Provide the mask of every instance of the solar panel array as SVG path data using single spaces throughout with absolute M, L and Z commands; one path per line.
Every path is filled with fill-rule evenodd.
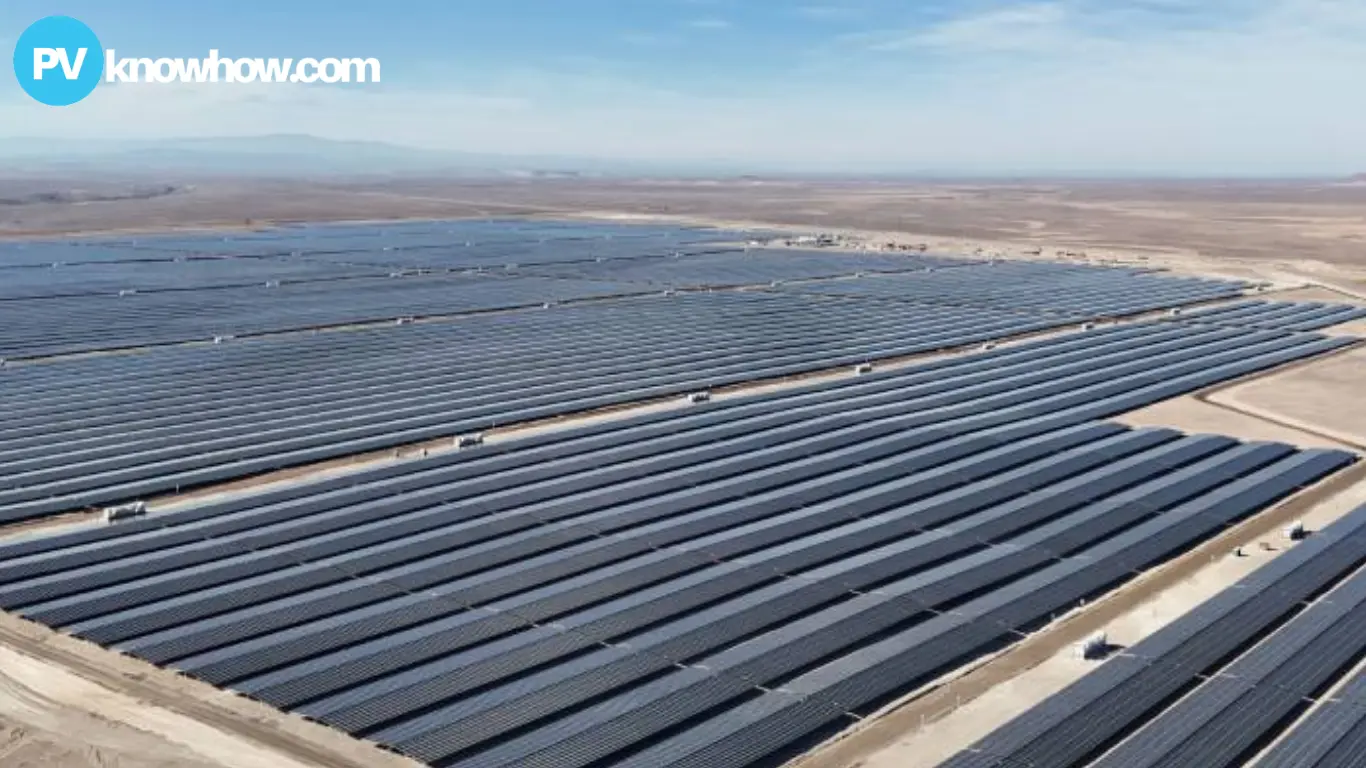
M 0 356 L 14 359 L 213 339 L 217 336 L 257 334 L 428 316 L 529 307 L 547 303 L 644 294 L 667 288 L 768 284 L 772 280 L 820 277 L 861 269 L 919 268 L 928 258 L 845 255 L 775 250 L 752 252 L 679 251 L 679 256 L 637 256 L 588 261 L 584 274 L 621 275 L 620 280 L 531 274 L 535 268 L 502 263 L 507 257 L 533 258 L 526 247 L 510 245 L 507 253 L 495 256 L 473 247 L 497 268 L 483 269 L 474 253 L 415 252 L 391 261 L 386 253 L 350 254 L 340 263 L 274 258 L 199 259 L 176 262 L 137 262 L 0 270 L 8 279 L 0 288 Z M 567 259 L 573 250 L 557 243 L 555 252 Z M 396 260 L 422 265 L 418 272 Z
M 550 416 L 747 381 L 980 342 L 1057 324 L 1007 313 L 884 305 L 856 308 L 837 302 L 749 293 L 717 293 L 651 297 L 623 302 L 467 318 L 461 321 L 243 340 L 221 345 L 157 349 L 134 355 L 69 360 L 0 370 L 0 520 L 12 520 L 216 481 L 256 472 Z
M 57 264 L 117 262 L 125 260 L 132 261 L 163 258 L 170 259 L 175 258 L 167 254 L 149 254 L 133 246 L 101 242 L 87 242 L 64 240 L 40 241 L 0 241 L 0 271 L 18 267 L 50 267 Z
M 1050 263 L 1006 261 L 904 274 L 878 274 L 857 278 L 805 283 L 783 289 L 794 292 L 918 302 L 940 305 L 988 307 L 1042 313 L 1074 313 L 1094 318 L 1126 315 L 1240 295 L 1246 284 L 1228 281 L 1163 276 L 1140 270 Z
M 1196 322 L 1282 329 L 1300 331 L 1313 331 L 1344 323 L 1366 318 L 1366 307 L 1338 303 L 1245 301 L 1184 313 L 1184 319 Z
M 237 232 L 219 235 L 170 234 L 87 240 L 45 240 L 0 242 L 0 267 L 70 265 L 118 261 L 139 261 L 213 257 L 257 258 L 287 256 L 338 258 L 348 254 L 368 255 L 451 250 L 478 254 L 485 248 L 514 245 L 540 250 L 550 259 L 558 259 L 559 248 L 538 248 L 552 243 L 573 248 L 576 242 L 591 250 L 573 250 L 571 258 L 600 255 L 591 248 L 617 249 L 631 256 L 692 244 L 740 241 L 745 233 L 707 228 L 519 220 L 466 220 L 427 222 L 388 222 L 381 224 L 289 226 L 253 232 Z
M 83 524 L 0 543 L 0 608 L 328 723 L 438 766 L 768 766 L 893 699 L 999 647 L 1355 460 L 1345 453 L 1125 427 L 1097 420 L 1353 343 L 1303 332 L 1302 324 L 1339 317 L 1327 307 L 1289 312 L 1242 304 L 1218 314 L 1101 328 L 864 375 L 541 433 L 109 524 Z M 0 359 L 121 351 L 0 366 L 0 524 L 154 495 L 355 454 L 688 392 L 969 345 L 1093 320 L 1238 296 L 1243 284 L 1074 265 L 987 262 L 916 255 L 738 248 L 743 233 L 675 227 L 496 221 L 290 227 L 221 236 L 169 235 L 76 242 L 0 244 Z
M 96 526 L 0 546 L 0 607 L 383 743 L 440 766 L 703 765 L 715 768 L 763 763 L 1013 638 L 1354 460 L 1346 453 L 1125 428 L 1093 420 L 1347 343 L 1282 332 L 1148 323 L 1100 330 L 897 370 L 534 436 L 108 526 Z
M 76 263 L 50 263 L 22 266 L 0 267 L 0 300 L 105 295 L 124 293 L 259 286 L 269 282 L 285 283 L 322 281 L 353 277 L 386 277 L 395 272 L 411 274 L 417 271 L 474 271 L 506 276 L 519 269 L 528 271 L 540 266 L 549 271 L 554 263 L 582 261 L 595 266 L 614 263 L 660 262 L 670 259 L 744 254 L 739 247 L 711 244 L 687 245 L 666 243 L 650 249 L 632 237 L 613 240 L 561 240 L 451 244 L 434 247 L 328 252 L 301 252 L 291 255 L 246 256 L 242 255 L 195 256 L 182 253 L 139 251 L 137 259 Z M 791 254 L 795 260 L 810 259 L 814 254 L 798 251 L 766 251 L 773 275 L 764 275 L 760 258 L 749 260 L 757 269 L 755 282 L 776 279 L 786 274 L 825 276 L 859 269 L 860 260 L 825 256 L 825 266 L 815 271 L 797 269 L 779 254 Z M 906 270 L 923 262 L 907 259 L 899 263 Z
M 843 295 L 895 297 L 914 301 L 1088 317 L 1118 315 L 1238 293 L 1239 284 L 1144 276 L 1130 270 L 1019 262 L 993 264 L 915 254 L 839 253 L 785 249 L 742 250 L 735 244 L 744 233 L 659 226 L 577 225 L 549 222 L 474 221 L 370 226 L 299 227 L 217 237 L 174 235 L 99 241 L 0 243 L 0 358 L 17 359 L 209 340 L 215 337 L 259 334 L 421 316 L 444 315 L 645 293 L 662 288 L 766 286 L 799 280 L 798 290 Z M 897 282 L 873 278 L 810 283 L 821 278 L 911 271 Z
M 1294 722 L 1310 703 L 1366 655 L 1366 572 L 1359 570 L 1366 561 L 1366 508 L 1362 506 L 1204 603 L 945 763 L 943 768 L 979 768 L 1027 766 L 1128 768 L 1142 766 L 1298 766 L 1359 765 L 1362 757 L 1356 741 L 1366 730 L 1366 713 L 1352 698 L 1362 689 L 1360 674 L 1338 695 L 1300 722 Z M 1254 760 L 1270 742 L 1285 738 L 1260 760 Z
M 513 277 L 518 266 L 574 261 L 653 260 L 731 252 L 740 233 L 672 227 L 493 222 L 416 223 L 386 227 L 303 227 L 217 237 L 173 235 L 114 241 L 71 241 L 0 243 L 0 358 L 27 358 L 146 345 L 208 340 L 216 336 L 256 334 L 429 315 L 442 315 L 647 292 L 651 288 L 604 280 L 552 280 L 534 276 Z M 793 267 L 776 255 L 771 258 L 774 275 L 790 273 Z
M 554 243 L 562 245 L 582 243 L 589 247 L 630 249 L 633 256 L 671 246 L 715 242 L 738 242 L 748 236 L 737 231 L 649 224 L 622 224 L 494 219 L 349 225 L 320 225 L 289 227 L 254 233 L 240 233 L 217 237 L 162 235 L 121 242 L 144 251 L 214 255 L 278 256 L 285 255 L 330 255 L 416 252 L 516 244 L 531 247 Z M 551 259 L 556 258 L 551 249 L 543 249 Z
M 527 241 L 470 241 L 367 251 L 307 252 L 293 258 L 323 263 L 371 265 L 405 269 L 461 270 L 474 269 L 511 271 L 521 268 L 543 268 L 549 273 L 562 264 L 617 262 L 626 264 L 682 256 L 744 253 L 744 247 L 707 242 L 676 242 L 668 240 L 643 240 L 635 238 L 597 239 L 572 238 L 561 240 Z
M 777 281 L 800 281 L 851 275 L 861 272 L 922 272 L 927 269 L 949 269 L 979 264 L 974 261 L 915 254 L 848 253 L 766 248 L 760 249 L 660 258 L 625 259 L 521 266 L 518 271 L 531 274 L 594 280 L 611 280 L 645 284 L 665 288 L 689 288 L 743 286 L 762 286 Z
M 205 290 L 141 293 L 0 302 L 0 356 L 14 359 L 210 340 L 216 337 L 255 334 L 395 320 L 405 316 L 418 317 L 537 306 L 545 303 L 639 294 L 639 288 L 622 284 L 527 277 L 509 278 L 444 274 L 355 279 Z
M 0 313 L 6 300 L 117 295 L 121 292 L 187 291 L 236 287 L 259 287 L 268 282 L 290 283 L 324 281 L 360 277 L 387 277 L 389 270 L 372 266 L 338 265 L 281 259 L 193 259 L 176 261 L 134 261 L 0 269 Z M 40 306 L 32 303 L 18 306 Z
M 577 309 L 569 319 L 546 313 L 481 318 L 468 324 L 437 324 L 358 332 L 353 336 L 290 337 L 214 347 L 171 349 L 148 355 L 83 359 L 7 370 L 0 442 L 0 519 L 13 521 L 213 482 L 288 466 L 656 396 L 940 347 L 1040 327 L 1030 318 L 972 312 L 956 317 L 909 306 L 882 305 L 831 316 L 795 297 L 719 293 Z M 955 403 L 980 395 L 1019 396 L 1010 390 L 1023 382 L 1062 391 L 1112 375 L 1111 361 L 1127 364 L 1119 372 L 1147 371 L 1169 361 L 1183 374 L 1197 374 L 1205 362 L 1258 363 L 1248 371 L 1342 347 L 1350 342 L 1272 332 L 1151 324 L 1096 331 L 1075 343 L 1100 346 L 1110 357 L 1070 360 L 1067 368 L 1039 364 L 1022 379 L 1000 377 L 979 388 L 942 396 Z M 699 328 L 680 330 L 680 318 L 689 318 Z M 1075 406 L 1099 396 L 1075 394 Z M 1000 400 L 979 399 L 975 407 L 986 408 Z M 991 356 L 964 365 L 992 365 Z

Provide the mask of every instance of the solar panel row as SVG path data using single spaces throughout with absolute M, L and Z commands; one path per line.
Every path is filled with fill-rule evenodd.
M 196 260 L 117 262 L 69 266 L 65 265 L 7 269 L 0 273 L 0 303 L 8 300 L 107 295 L 117 296 L 121 291 L 199 291 L 207 289 L 239 287 L 260 287 L 271 281 L 282 283 L 327 281 L 359 277 L 387 277 L 389 271 L 379 267 L 336 265 L 284 259 L 194 259 Z
M 634 237 L 611 240 L 555 240 L 528 242 L 449 244 L 421 248 L 257 256 L 163 254 L 158 252 L 148 253 L 149 258 L 85 263 L 52 263 L 23 266 L 0 267 L 0 301 L 10 300 L 196 290 L 263 286 L 267 283 L 317 282 L 358 277 L 389 277 L 393 272 L 436 271 L 484 271 L 504 276 L 518 269 L 533 271 L 538 264 L 585 261 L 610 274 L 612 263 L 620 263 L 624 272 L 641 263 L 742 256 L 741 248 L 714 244 L 660 244 L 647 248 Z M 796 251 L 766 251 L 763 257 L 749 260 L 755 283 L 784 278 L 821 277 L 877 267 L 885 269 L 913 269 L 929 262 L 923 257 L 861 259 L 856 256 L 832 256 Z M 726 261 L 722 258 L 715 266 L 724 267 Z
M 776 281 L 800 281 L 849 276 L 861 273 L 890 273 L 913 272 L 921 274 L 930 269 L 938 270 L 974 266 L 982 263 L 966 259 L 938 257 L 931 255 L 833 252 L 793 249 L 763 249 L 720 251 L 675 257 L 590 260 L 537 264 L 521 263 L 516 270 L 521 273 L 575 279 L 624 281 L 666 288 L 693 288 L 766 285 Z M 993 274 L 985 273 L 980 279 L 989 279 Z
M 1316 302 L 1283 302 L 1247 301 L 1186 313 L 1184 319 L 1196 322 L 1270 328 L 1299 331 L 1313 331 L 1356 320 L 1366 318 L 1366 308 L 1352 305 Z
M 326 225 L 281 229 L 249 236 L 236 234 L 219 237 L 158 236 L 137 238 L 136 247 L 147 253 L 183 253 L 205 255 L 342 257 L 348 254 L 405 253 L 468 247 L 488 248 L 513 245 L 525 248 L 547 245 L 579 251 L 580 247 L 633 255 L 674 246 L 712 242 L 739 242 L 747 236 L 737 231 L 638 224 L 607 224 L 493 220 L 371 225 Z M 552 260 L 558 260 L 550 247 L 541 249 Z
M 1035 262 L 996 262 L 955 269 L 935 270 L 924 273 L 871 275 L 861 279 L 814 282 L 783 288 L 793 292 L 917 302 L 937 305 L 989 307 L 1034 312 L 1070 312 L 1094 318 L 1126 315 L 1239 295 L 1245 286 L 1237 282 L 1163 276 L 1140 270 Z
M 0 244 L 0 268 L 61 265 L 70 266 L 117 262 L 158 261 L 221 257 L 256 258 L 279 256 L 342 258 L 348 254 L 399 254 L 407 252 L 477 249 L 473 253 L 513 246 L 535 250 L 553 260 L 561 247 L 587 256 L 603 255 L 594 249 L 630 255 L 710 242 L 737 242 L 747 236 L 743 233 L 716 229 L 665 226 L 495 220 L 393 223 L 378 225 L 316 225 L 283 227 L 257 232 L 236 232 L 219 235 L 162 234 L 110 239 L 8 241 Z
M 681 251 L 682 256 L 631 256 L 589 262 L 603 278 L 583 279 L 525 275 L 525 267 L 505 268 L 500 256 L 483 255 L 497 263 L 497 270 L 474 273 L 388 271 L 384 257 L 330 264 L 296 259 L 210 259 L 157 264 L 131 263 L 7 271 L 17 278 L 0 287 L 0 353 L 10 359 L 193 341 L 208 341 L 216 336 L 257 334 L 396 319 L 537 306 L 543 303 L 643 294 L 665 287 L 688 288 L 766 284 L 773 280 L 829 276 L 861 269 L 909 269 L 926 263 L 925 257 L 860 256 L 767 250 L 759 252 L 709 253 Z M 441 269 L 477 266 L 475 255 L 445 251 L 441 259 L 416 258 L 410 260 Z M 573 255 L 561 243 L 552 252 L 563 259 Z M 518 259 L 531 256 L 523 250 L 508 255 Z
M 1355 663 L 1366 649 L 1365 617 L 1366 576 L 1356 570 L 1366 561 L 1366 507 L 1361 507 L 1086 676 L 944 764 L 944 768 L 985 768 L 999 766 L 1125 766 L 1182 765 L 1218 766 L 1246 764 L 1319 691 Z M 1279 762 L 1298 752 L 1331 751 L 1315 737 L 1312 717 L 1277 752 L 1270 765 L 1315 765 L 1311 762 Z M 1312 605 L 1305 603 L 1331 589 Z
M 543 303 L 611 297 L 645 292 L 639 286 L 527 277 L 514 278 L 453 274 L 427 274 L 317 282 L 284 283 L 202 291 L 178 291 L 0 301 L 0 356 L 16 359 L 190 342 L 207 342 L 216 337 L 267 333 L 419 317 L 538 306 Z
M 371 250 L 320 251 L 285 257 L 295 261 L 361 266 L 378 266 L 394 269 L 477 270 L 498 270 L 506 272 L 524 268 L 534 273 L 543 270 L 549 275 L 557 264 L 585 262 L 629 265 L 639 261 L 654 261 L 687 256 L 740 255 L 746 251 L 736 245 L 702 242 L 678 242 L 640 238 L 588 239 L 573 238 L 565 240 L 445 243 L 433 245 Z
M 751 765 L 1002 643 L 1351 461 L 1348 454 L 1117 427 L 1095 418 L 1343 343 L 1295 334 L 1150 323 L 1043 341 L 881 374 L 547 434 L 107 526 L 20 541 L 0 547 L 0 607 L 372 738 L 437 765 Z

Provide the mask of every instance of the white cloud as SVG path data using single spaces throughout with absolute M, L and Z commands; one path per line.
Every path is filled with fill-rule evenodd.
M 731 23 L 725 19 L 717 18 L 701 18 L 688 21 L 686 25 L 694 29 L 713 30 L 722 30 L 731 28 Z
M 925 48 L 958 51 L 1045 51 L 1074 41 L 1066 26 L 1068 12 L 1060 2 L 1040 2 L 995 9 L 981 13 L 954 18 L 929 28 L 900 34 L 870 36 L 868 48 L 877 51 L 893 51 Z

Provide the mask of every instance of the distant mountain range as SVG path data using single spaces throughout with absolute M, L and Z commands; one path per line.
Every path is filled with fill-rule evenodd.
M 424 149 L 382 142 L 336 140 L 301 134 L 279 134 L 262 136 L 147 140 L 72 140 L 37 138 L 0 138 L 0 174 L 149 174 L 161 178 L 168 174 L 296 177 L 418 175 L 500 178 L 658 177 L 709 179 L 721 178 L 762 179 L 798 178 L 966 181 L 1133 180 L 1176 178 L 1125 173 L 1056 175 L 1021 173 L 992 174 L 937 171 L 800 171 L 729 162 L 617 160 L 588 157 L 475 153 Z M 1366 184 L 1366 172 L 1339 183 Z
M 677 175 L 725 173 L 720 166 L 684 169 L 657 164 L 575 157 L 497 155 L 430 150 L 372 141 L 340 141 L 305 135 L 282 134 L 251 137 L 144 140 L 75 141 L 38 138 L 0 139 L 0 171 L 41 173 L 62 172 L 179 172 L 257 176 L 394 175 L 440 175 L 533 177 L 638 175 L 656 173 Z

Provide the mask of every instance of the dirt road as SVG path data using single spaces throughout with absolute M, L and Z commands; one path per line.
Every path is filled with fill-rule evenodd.
M 328 728 L 285 714 L 264 705 L 58 633 L 7 614 L 0 614 L 0 764 L 7 768 L 26 766 L 49 768 L 160 768 L 167 765 L 182 768 L 413 768 L 418 764 Z

